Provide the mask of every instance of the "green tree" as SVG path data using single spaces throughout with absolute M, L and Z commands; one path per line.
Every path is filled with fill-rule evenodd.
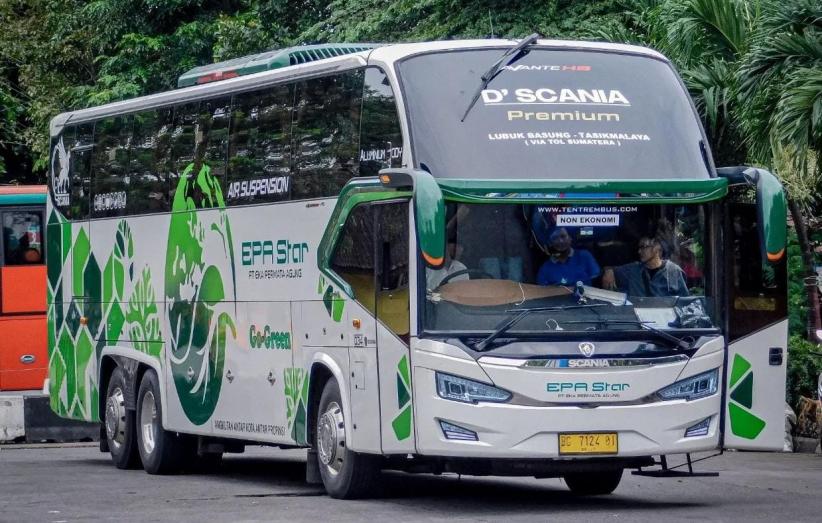
M 814 258 L 808 224 L 813 228 L 822 225 L 819 215 L 822 208 L 822 174 L 818 160 L 822 147 L 822 5 L 816 0 L 764 0 L 760 2 L 745 0 L 628 0 L 621 26 L 606 26 L 594 34 L 611 40 L 641 43 L 659 49 L 676 63 L 702 118 L 718 165 L 752 164 L 765 166 L 777 174 L 787 188 L 791 215 L 802 254 L 803 266 L 797 276 L 805 283 L 807 338 L 820 326 L 820 307 L 813 277 Z

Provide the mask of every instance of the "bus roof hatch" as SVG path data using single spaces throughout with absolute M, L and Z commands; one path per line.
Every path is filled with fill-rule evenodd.
M 187 87 L 280 68 L 358 52 L 378 47 L 380 44 L 360 43 L 340 43 L 336 44 L 325 44 L 298 46 L 274 50 L 193 68 L 182 75 L 178 78 L 178 88 Z

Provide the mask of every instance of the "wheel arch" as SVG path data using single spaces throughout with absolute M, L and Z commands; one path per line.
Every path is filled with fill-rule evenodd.
M 309 373 L 309 388 L 307 402 L 306 444 L 312 447 L 316 431 L 316 425 L 317 411 L 322 393 L 326 383 L 332 378 L 336 379 L 340 392 L 344 416 L 347 420 L 351 420 L 351 413 L 347 383 L 343 370 L 333 358 L 327 354 L 317 352 L 312 361 Z M 346 439 L 351 442 L 352 423 L 345 423 Z
M 125 403 L 128 410 L 136 410 L 136 398 L 141 378 L 148 369 L 154 370 L 159 380 L 163 427 L 167 427 L 167 401 L 160 361 L 144 353 L 131 348 L 116 346 L 110 346 L 103 349 L 100 362 L 98 382 L 100 391 L 98 405 L 98 418 L 103 421 L 106 398 L 106 392 L 111 375 L 117 366 L 124 370 L 126 377 Z

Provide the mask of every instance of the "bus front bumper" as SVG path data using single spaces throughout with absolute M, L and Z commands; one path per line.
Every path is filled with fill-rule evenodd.
M 584 406 L 536 406 L 507 403 L 464 403 L 441 398 L 436 391 L 435 371 L 421 367 L 414 367 L 414 400 L 417 449 L 420 454 L 432 456 L 535 459 L 604 457 L 604 454 L 560 454 L 560 434 L 599 433 L 617 433 L 617 451 L 606 454 L 617 457 L 646 456 L 704 451 L 718 448 L 721 398 L 719 393 L 697 400 L 658 401 L 645 404 Z M 476 441 L 447 438 L 442 421 L 476 434 Z M 709 419 L 707 434 L 686 437 L 686 430 Z

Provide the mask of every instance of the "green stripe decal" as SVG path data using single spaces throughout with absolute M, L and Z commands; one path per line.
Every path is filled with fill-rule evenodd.
M 399 413 L 392 422 L 392 426 L 397 440 L 401 441 L 410 437 L 412 424 L 412 403 L 410 377 L 410 370 L 407 355 L 403 355 L 398 364 L 396 377 L 397 389 L 397 397 Z
M 757 438 L 766 425 L 765 421 L 747 410 L 753 408 L 753 391 L 754 377 L 751 364 L 742 356 L 735 354 L 730 377 L 730 400 L 728 408 L 732 433 L 739 437 L 752 440 Z
M 35 205 L 39 204 L 42 205 L 46 203 L 46 197 L 45 193 L 36 193 L 34 194 L 4 194 L 0 195 L 0 206 L 23 205 Z
M 749 373 L 731 393 L 731 399 L 735 401 L 748 409 L 752 409 L 753 383 L 753 373 Z
M 570 205 L 600 203 L 698 203 L 716 200 L 726 195 L 728 190 L 728 180 L 723 177 L 697 180 L 592 180 L 489 180 L 441 179 L 437 180 L 445 197 L 451 200 L 467 202 L 507 203 L 543 203 L 549 201 L 566 203 Z M 575 197 L 574 193 L 579 193 L 581 197 Z M 598 197 L 595 193 L 602 193 L 602 197 Z
M 733 403 L 729 403 L 729 409 L 731 420 L 731 427 L 733 434 L 739 437 L 747 439 L 754 439 L 759 435 L 766 425 L 764 421 Z
M 730 380 L 730 387 L 733 387 L 745 373 L 751 368 L 751 364 L 741 356 L 737 353 L 734 358 Z

